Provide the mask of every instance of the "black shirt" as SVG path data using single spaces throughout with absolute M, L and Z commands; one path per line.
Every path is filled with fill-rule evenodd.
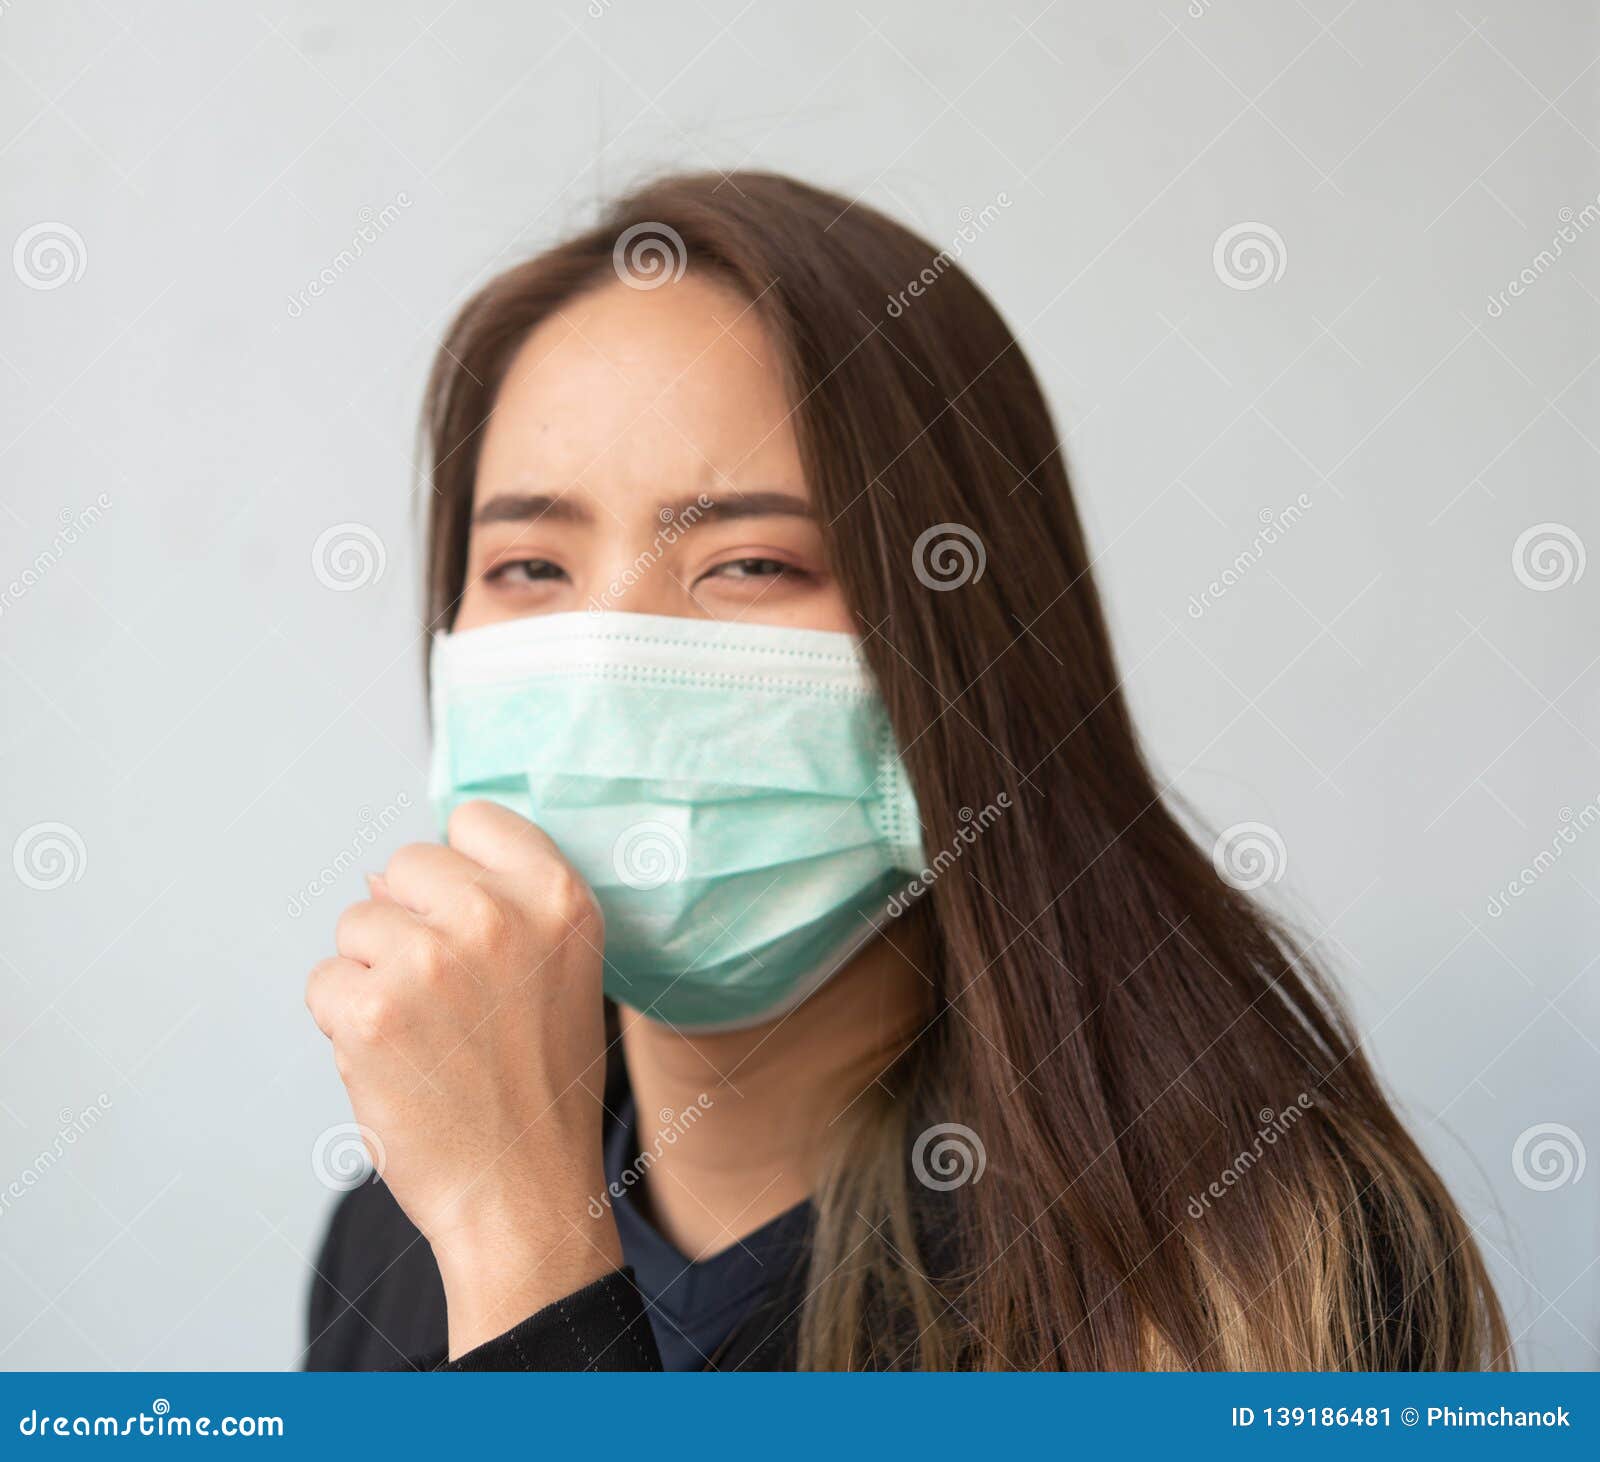
M 612 1199 L 626 1267 L 541 1310 L 501 1336 L 447 1366 L 446 1297 L 431 1249 L 383 1184 L 373 1180 L 344 1195 L 335 1210 L 313 1276 L 308 1313 L 308 1343 L 302 1358 L 307 1370 L 792 1369 L 809 1246 L 810 1204 L 798 1205 L 708 1260 L 693 1264 L 652 1227 L 630 1200 L 631 1186 Z M 607 1093 L 604 1155 L 607 1180 L 619 1184 L 625 1167 L 637 1161 L 632 1101 L 618 1063 Z
M 540 1310 L 508 1331 L 452 1362 L 447 1361 L 446 1297 L 430 1248 L 383 1184 L 370 1182 L 344 1195 L 334 1212 L 312 1282 L 304 1363 L 309 1370 L 659 1370 L 663 1369 L 790 1370 L 797 1366 L 799 1318 L 808 1294 L 807 1273 L 813 1216 L 810 1204 L 799 1204 L 727 1250 L 692 1264 L 650 1225 L 628 1198 L 637 1181 L 613 1199 L 626 1266 Z M 920 1249 L 933 1275 L 953 1275 L 957 1252 L 955 1194 L 912 1186 Z M 630 1163 L 637 1165 L 631 1098 L 619 1060 L 607 1085 L 604 1155 L 608 1181 L 617 1183 Z M 1361 1216 L 1373 1238 L 1384 1299 L 1379 1321 L 1395 1327 L 1405 1308 L 1388 1235 L 1374 1212 Z M 882 1351 L 892 1365 L 914 1363 L 916 1320 L 891 1315 L 878 1338 L 896 1331 Z M 1398 1369 L 1417 1369 L 1426 1354 L 1423 1335 L 1397 1331 L 1389 1343 Z M 900 1322 L 905 1321 L 907 1344 L 899 1343 Z
M 692 1261 L 655 1228 L 638 1203 L 640 1183 L 650 1164 L 640 1159 L 636 1135 L 635 1108 L 630 1095 L 607 1127 L 604 1145 L 604 1170 L 624 1258 L 648 1318 L 664 1371 L 694 1371 L 714 1367 L 716 1354 L 765 1293 L 796 1264 L 803 1261 L 809 1238 L 811 1204 L 798 1204 L 730 1246 L 699 1262 Z

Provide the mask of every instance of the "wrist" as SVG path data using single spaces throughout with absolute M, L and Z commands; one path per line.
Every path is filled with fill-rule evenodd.
M 486 1217 L 433 1243 L 446 1296 L 451 1360 L 508 1331 L 539 1310 L 621 1268 L 622 1255 L 615 1223 L 608 1208 L 599 1220 L 582 1211 L 576 1219 L 560 1213 L 542 1222 L 525 1212 L 513 1220 Z

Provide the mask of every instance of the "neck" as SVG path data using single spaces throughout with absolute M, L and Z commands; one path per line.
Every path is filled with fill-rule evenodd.
M 642 1184 L 634 1190 L 658 1229 L 691 1259 L 701 1259 L 731 1245 L 812 1194 L 833 1124 L 920 1032 L 930 1007 L 931 984 L 912 959 L 908 941 L 897 932 L 895 942 L 881 934 L 799 1007 L 768 1023 L 732 1033 L 686 1034 L 622 1007 L 622 1045 L 634 1100 L 639 1151 L 653 1156 Z

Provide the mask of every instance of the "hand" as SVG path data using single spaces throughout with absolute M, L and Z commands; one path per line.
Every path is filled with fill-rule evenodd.
M 501 1333 L 534 1311 L 621 1266 L 620 1249 L 608 1206 L 599 1221 L 589 1214 L 590 1199 L 603 1188 L 600 1129 L 604 1066 L 601 915 L 591 891 L 546 835 L 528 821 L 490 802 L 458 806 L 448 825 L 448 846 L 410 845 L 397 852 L 372 886 L 375 897 L 347 908 L 336 929 L 338 956 L 317 964 L 308 981 L 305 1003 L 329 1039 L 357 1121 L 376 1135 L 383 1179 L 435 1251 L 446 1289 L 452 1357 Z

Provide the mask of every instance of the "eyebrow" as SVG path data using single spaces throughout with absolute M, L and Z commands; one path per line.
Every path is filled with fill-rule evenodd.
M 802 496 L 774 490 L 729 494 L 703 505 L 709 493 L 671 503 L 660 503 L 656 514 L 660 522 L 682 521 L 685 527 L 702 522 L 778 516 L 815 517 L 810 504 Z M 475 510 L 472 521 L 476 525 L 504 522 L 527 522 L 544 519 L 584 524 L 593 523 L 595 514 L 581 501 L 564 494 L 526 493 L 504 493 L 488 499 Z
M 583 523 L 593 522 L 593 515 L 586 506 L 565 496 L 536 493 L 507 493 L 494 496 L 477 507 L 472 519 L 475 526 L 503 522 L 524 522 L 547 518 L 563 521 Z
M 747 518 L 782 516 L 809 518 L 814 516 L 811 506 L 804 497 L 775 490 L 761 490 L 748 493 L 733 493 L 712 501 L 710 507 L 702 506 L 702 500 L 711 496 L 706 494 L 674 504 L 662 504 L 663 509 L 669 508 L 675 518 L 690 517 L 690 521 L 728 521 Z

